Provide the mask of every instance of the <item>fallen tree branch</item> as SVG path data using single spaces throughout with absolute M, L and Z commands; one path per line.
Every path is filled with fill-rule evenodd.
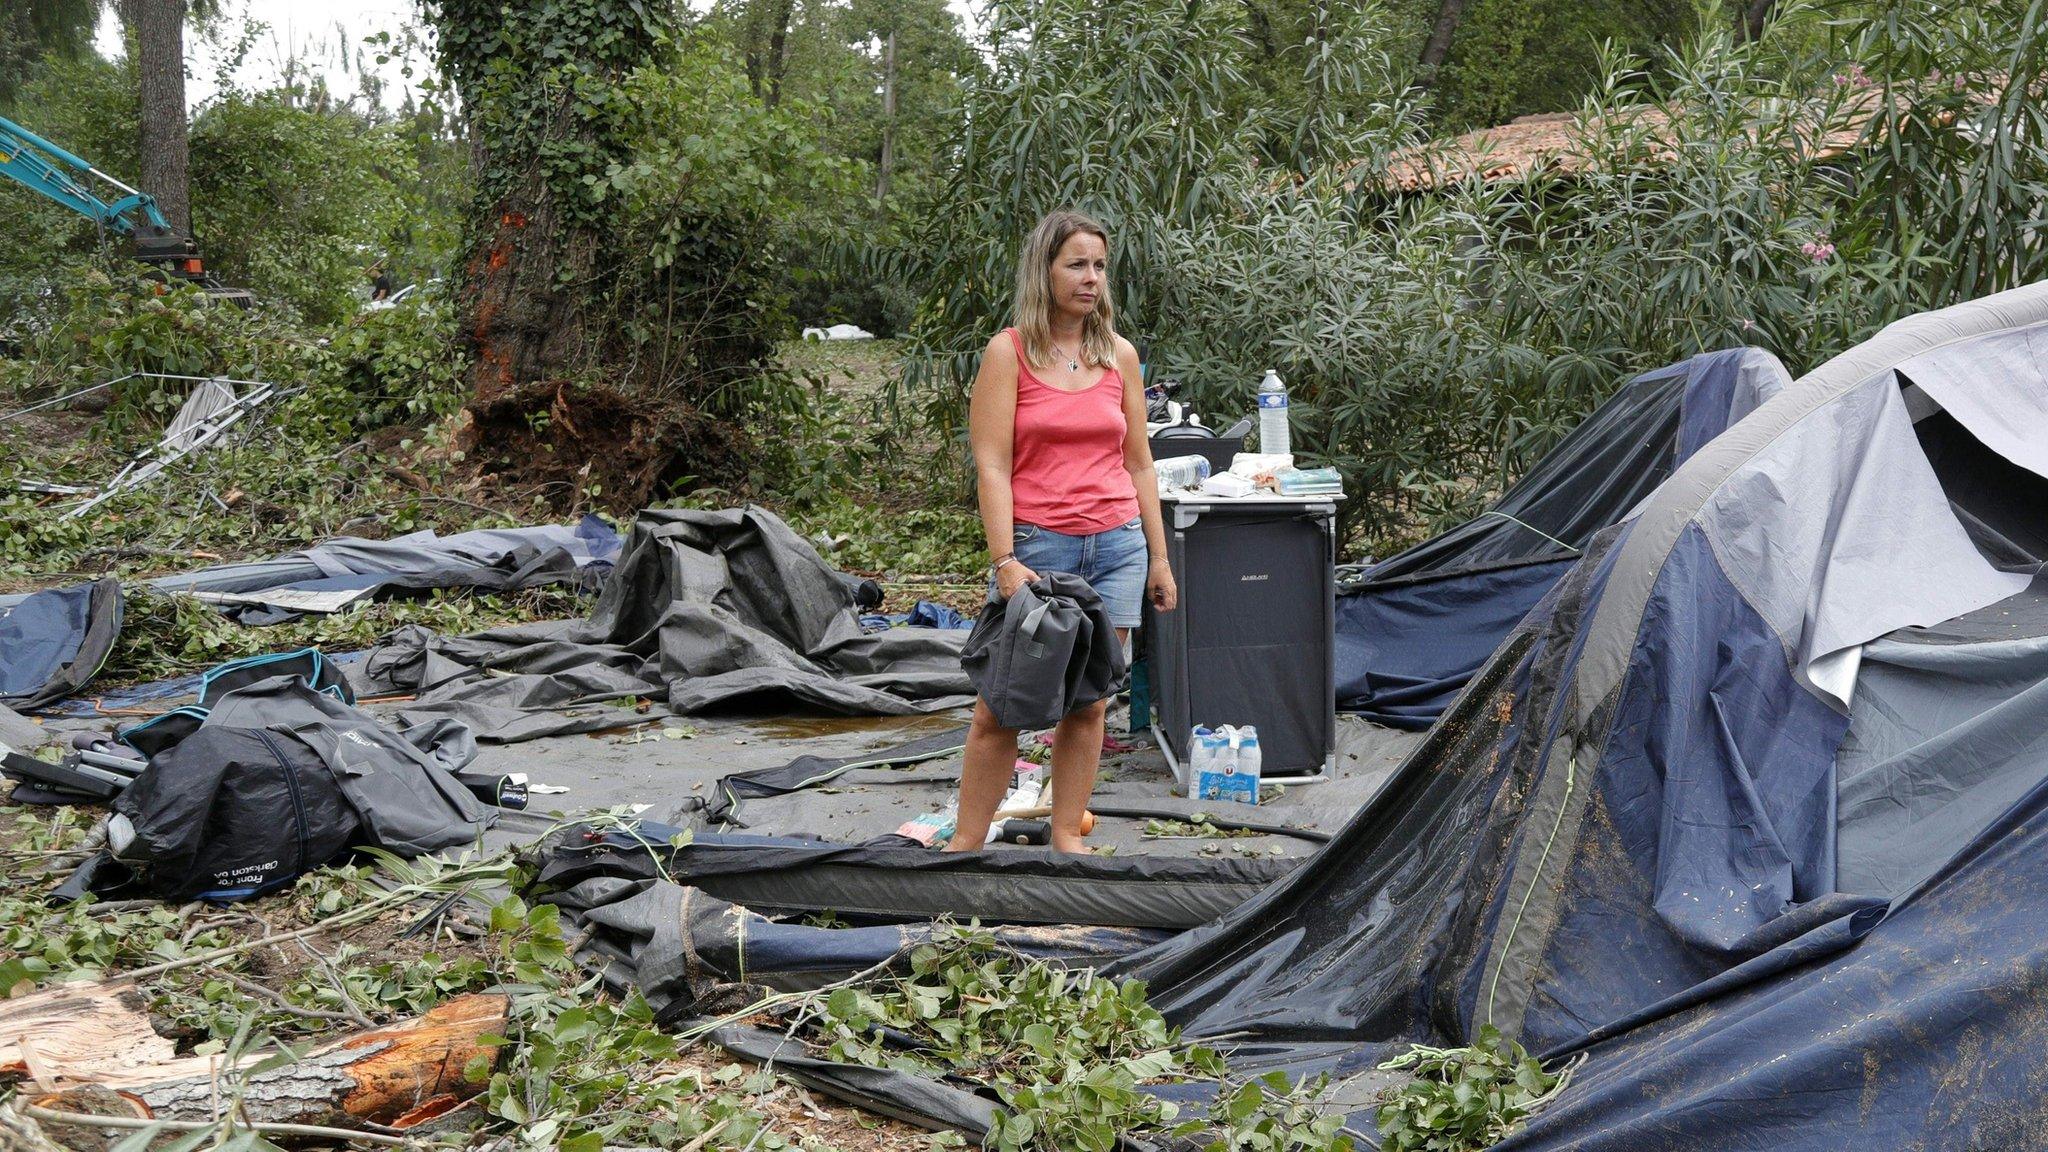
M 294 1004 L 281 994 L 260 984 L 213 966 L 208 966 L 215 974 L 243 991 L 259 996 L 273 1003 L 276 1007 L 293 1015 L 320 1022 L 370 1023 L 364 1019 L 346 1014 L 302 1007 Z
M 272 1135 L 320 1137 L 335 1140 L 403 1147 L 413 1144 L 409 1139 L 353 1130 L 313 1125 L 256 1122 L 164 1120 L 106 1116 L 58 1111 L 27 1103 L 21 1107 L 22 1114 L 46 1123 L 129 1131 L 154 1129 L 181 1132 L 206 1131 L 224 1127 Z

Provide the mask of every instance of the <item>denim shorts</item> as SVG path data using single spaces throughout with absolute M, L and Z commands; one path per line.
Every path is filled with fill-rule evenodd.
M 1113 624 L 1121 629 L 1140 626 L 1149 559 L 1141 518 L 1134 518 L 1125 525 L 1092 535 L 1071 536 L 1030 524 L 1016 524 L 1013 533 L 1013 550 L 1017 560 L 1037 573 L 1057 571 L 1082 576 L 1100 596 Z M 987 601 L 992 604 L 1000 598 L 992 579 Z

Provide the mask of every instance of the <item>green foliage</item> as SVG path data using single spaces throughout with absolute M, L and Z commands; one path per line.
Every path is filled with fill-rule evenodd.
M 1900 317 L 2048 276 L 2048 251 L 2027 239 L 2037 189 L 2048 183 L 2048 116 L 2026 95 L 2048 82 L 2043 2 L 1980 8 L 1881 5 L 1875 13 L 1790 7 L 1760 43 L 1736 43 L 1730 23 L 1717 19 L 1653 67 L 1613 54 L 1570 127 L 1582 165 L 1523 182 L 1469 178 L 1427 195 L 1399 195 L 1381 177 L 1394 149 L 1410 142 L 1413 113 L 1390 94 L 1380 120 L 1343 128 L 1353 165 L 1279 183 L 1244 158 L 1250 145 L 1189 125 L 1169 151 L 1147 153 L 1143 140 L 1196 119 L 1163 94 L 1128 102 L 1131 180 L 1103 192 L 1071 157 L 1111 153 L 1085 126 L 1116 123 L 1089 47 L 1051 37 L 1020 47 L 998 41 L 991 81 L 968 94 L 975 118 L 950 214 L 926 231 L 918 281 L 932 285 L 906 381 L 945 434 L 955 431 L 980 346 L 1003 315 L 1013 246 L 1039 209 L 1066 199 L 1111 215 L 1113 276 L 1124 330 L 1151 337 L 1153 373 L 1182 378 L 1200 409 L 1222 424 L 1249 410 L 1261 370 L 1276 368 L 1290 386 L 1297 456 L 1342 470 L 1350 496 L 1341 513 L 1350 546 L 1380 554 L 1473 513 L 1630 375 L 1702 352 L 1752 343 L 1777 353 L 1797 375 Z M 1155 0 L 1123 0 L 1103 17 L 1111 29 L 1181 19 L 1182 8 Z M 1236 57 L 1214 48 L 1192 59 L 1180 83 L 1227 74 Z M 1036 103 L 1026 64 L 1069 101 L 1059 118 Z M 1388 84 L 1399 69 L 1367 67 L 1357 82 Z M 1144 194 L 1152 175 L 1187 197 Z M 1362 34 L 1356 61 L 1391 41 Z M 1241 86 L 1227 78 L 1207 94 L 1219 102 Z
M 1274 1072 L 1233 1087 L 1226 1084 L 1210 1107 L 1208 1116 L 1217 1129 L 1218 1137 L 1202 1147 L 1204 1152 L 1345 1152 L 1353 1146 L 1349 1137 L 1342 1134 L 1344 1116 L 1334 1109 L 1316 1106 L 1312 1100 L 1326 1086 L 1323 1079 L 1300 1086 L 1290 1085 L 1283 1073 Z
M 488 1075 L 487 1113 L 513 1128 L 511 1135 L 520 1147 L 595 1150 L 620 1145 L 674 1147 L 720 1139 L 726 1147 L 786 1148 L 789 1142 L 767 1131 L 763 1118 L 727 1087 L 742 1088 L 743 1073 L 736 1065 L 710 1076 L 674 1065 L 681 1050 L 676 1039 L 655 1027 L 653 1011 L 637 993 L 620 1002 L 596 995 L 597 979 L 582 980 L 570 958 L 556 907 L 508 898 L 492 909 L 491 928 L 514 993 L 513 1026 L 505 1041 L 502 1067 L 494 1073 L 481 1057 L 467 1072 L 475 1079 Z
M 454 415 L 464 398 L 463 375 L 468 357 L 456 335 L 452 302 L 440 291 L 418 292 L 391 308 L 364 312 L 339 329 L 328 343 L 323 379 L 346 394 L 345 410 L 353 427 L 362 432 L 399 423 L 415 424 Z
M 187 934 L 188 920 L 170 906 L 102 914 L 90 899 L 56 908 L 49 907 L 40 892 L 24 897 L 0 896 L 0 988 L 12 988 L 25 978 L 42 985 L 96 977 L 108 972 L 181 957 L 222 945 L 227 939 L 220 930 L 212 929 Z
M 638 68 L 619 85 L 619 99 L 634 111 L 622 132 L 630 155 L 609 165 L 604 175 L 622 232 L 638 237 L 611 310 L 620 331 L 636 348 L 636 375 L 657 395 L 672 394 L 728 416 L 787 412 L 801 401 L 774 359 L 776 339 L 794 335 L 787 308 L 792 256 L 801 256 L 858 210 L 862 167 L 819 147 L 815 122 L 824 113 L 792 100 L 770 109 L 751 97 L 740 65 L 707 34 L 700 32 L 683 37 L 659 66 Z
M 1190 838 L 1213 839 L 1246 838 L 1258 836 L 1258 832 L 1249 829 L 1223 828 L 1213 824 L 1208 813 L 1194 812 L 1186 820 L 1168 819 L 1149 819 L 1143 827 L 1143 837 L 1150 839 L 1173 839 Z
M 201 109 L 190 126 L 193 225 L 211 271 L 225 282 L 254 290 L 262 307 L 323 323 L 337 322 L 355 310 L 368 267 L 393 248 L 407 254 L 431 245 L 445 228 L 446 206 L 421 185 L 419 165 L 427 157 L 440 181 L 461 185 L 460 165 L 447 163 L 448 142 L 440 121 L 420 113 L 397 122 L 287 88 L 254 92 L 227 89 Z M 119 179 L 135 182 L 138 131 L 134 69 L 128 61 L 53 53 L 27 68 L 12 118 Z M 100 233 L 91 221 L 8 182 L 0 184 L 0 316 L 16 307 L 29 307 L 72 280 L 71 264 L 90 258 L 126 277 L 134 272 L 128 241 Z
M 1283 1076 L 1239 1086 L 1223 1084 L 1207 1122 L 1175 1123 L 1179 1109 L 1142 1088 L 1161 1081 L 1219 1078 L 1224 1064 L 1213 1050 L 1182 1044 L 1177 1032 L 1147 1003 L 1142 982 L 1116 982 L 1017 958 L 994 947 L 983 933 L 960 928 L 938 942 L 913 949 L 906 973 L 865 985 L 841 986 L 815 1004 L 825 1055 L 837 1061 L 930 1075 L 946 1074 L 991 1087 L 1006 1107 L 992 1125 L 985 1145 L 1008 1152 L 1109 1152 L 1133 1132 L 1162 1132 L 1184 1139 L 1206 1132 L 1205 1149 L 1327 1152 L 1351 1147 L 1339 1133 L 1341 1119 L 1314 1105 L 1321 1081 L 1290 1089 Z
M 1246 190 L 1262 191 L 1275 180 L 1274 164 L 1298 172 L 1312 170 L 1326 157 L 1371 156 L 1373 141 L 1405 139 L 1411 116 L 1389 76 L 1383 10 L 1368 4 L 1327 22 L 1303 65 L 1307 80 L 1281 103 L 1264 101 L 1245 71 L 1254 64 L 1243 5 L 1214 2 L 1052 0 L 1038 5 L 997 4 L 990 9 L 985 46 L 990 73 L 968 90 L 959 166 L 913 237 L 897 254 L 905 281 L 927 287 L 906 369 L 906 382 L 924 414 L 949 433 L 963 421 L 966 391 L 986 342 L 1008 316 L 1017 247 L 1042 214 L 1059 207 L 1077 207 L 1102 219 L 1111 236 L 1111 290 L 1121 329 L 1135 340 L 1162 341 L 1181 334 L 1160 293 L 1177 276 L 1169 236 L 1200 233 L 1254 210 Z
M 216 307 L 194 286 L 166 284 L 143 277 L 137 265 L 115 265 L 111 275 L 96 268 L 78 268 L 30 319 L 21 357 L 0 360 L 0 389 L 22 395 L 70 390 L 139 373 L 289 380 L 311 372 L 322 358 L 315 343 L 268 312 Z M 189 387 L 189 382 L 140 379 L 115 384 L 107 432 L 120 433 L 142 420 L 161 421 L 176 411 Z
M 1469 1048 L 1438 1049 L 1418 1045 L 1378 1066 L 1385 1071 L 1408 1071 L 1415 1078 L 1385 1097 L 1375 1116 L 1385 1152 L 1477 1152 L 1506 1138 L 1525 1120 L 1569 1086 L 1570 1074 L 1550 1074 L 1517 1043 L 1506 1039 L 1489 1024 Z
M 1699 23 L 1693 0 L 1469 0 L 1434 88 L 1435 125 L 1446 133 L 1503 123 L 1524 114 L 1566 111 L 1575 107 L 1586 93 L 1596 90 L 1603 79 L 1602 45 L 1610 44 L 1634 56 L 1655 60 L 1693 35 Z M 1416 21 L 1417 31 L 1426 34 L 1423 21 Z
M 333 323 L 355 312 L 367 267 L 402 224 L 403 190 L 418 181 L 413 158 L 393 129 L 343 109 L 299 107 L 287 94 L 229 95 L 202 110 L 190 126 L 194 230 L 203 241 L 210 266 L 223 280 L 252 290 L 262 302 L 287 305 L 315 323 Z

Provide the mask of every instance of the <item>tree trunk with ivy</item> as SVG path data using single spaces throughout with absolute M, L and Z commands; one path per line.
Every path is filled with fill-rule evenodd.
M 467 447 L 484 467 L 524 479 L 598 478 L 629 500 L 645 495 L 665 462 L 651 457 L 663 434 L 661 412 L 632 396 L 614 362 L 625 355 L 610 315 L 633 238 L 619 226 L 617 204 L 608 196 L 610 171 L 631 158 L 629 123 L 618 85 L 637 68 L 652 62 L 669 29 L 665 6 L 625 0 L 550 0 L 504 6 L 493 0 L 423 0 L 438 33 L 438 52 L 468 117 L 476 191 L 466 230 L 465 256 L 456 296 L 459 327 L 470 353 Z

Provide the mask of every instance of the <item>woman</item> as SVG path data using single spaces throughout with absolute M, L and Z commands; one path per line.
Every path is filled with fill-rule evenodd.
M 1165 555 L 1165 538 L 1146 426 L 1142 377 L 1134 347 L 1115 333 L 1107 280 L 1107 236 L 1103 226 L 1077 212 L 1055 212 L 1042 219 L 1026 242 L 1020 261 L 1013 313 L 1016 324 L 990 340 L 970 400 L 970 437 L 977 471 L 981 515 L 991 558 L 991 601 L 1006 599 L 1043 570 L 1077 573 L 1098 591 L 1122 642 L 1139 622 L 1144 595 L 1162 612 L 1176 606 L 1177 589 Z M 1055 851 L 1085 852 L 1080 825 L 1098 768 L 1104 734 L 1105 700 L 1064 717 L 1053 734 L 1050 842 Z M 1013 773 L 1019 732 L 1000 727 L 984 701 L 976 700 L 950 851 L 978 851 Z

